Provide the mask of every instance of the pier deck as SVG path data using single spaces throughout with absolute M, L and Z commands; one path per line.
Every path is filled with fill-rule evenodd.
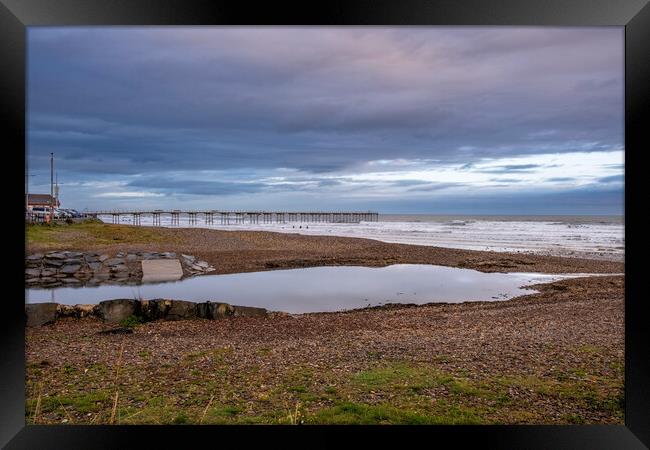
M 200 218 L 206 224 L 219 224 L 226 225 L 230 224 L 291 223 L 346 223 L 377 222 L 379 213 L 370 211 L 335 212 L 313 211 L 298 211 L 294 212 L 282 211 L 233 211 L 211 210 L 154 210 L 150 211 L 128 210 L 107 210 L 101 211 L 86 212 L 86 215 L 94 217 L 103 216 L 112 216 L 112 223 L 120 223 L 123 217 L 131 217 L 133 225 L 141 225 L 142 217 L 152 217 L 152 226 L 161 226 L 161 217 L 170 217 L 170 225 L 180 225 L 182 218 L 187 219 L 187 223 L 191 225 L 197 224 Z

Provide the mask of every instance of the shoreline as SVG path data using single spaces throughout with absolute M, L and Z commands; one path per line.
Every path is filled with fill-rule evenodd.
M 357 224 L 305 222 L 234 224 L 194 223 L 181 226 L 228 231 L 260 231 L 285 233 L 296 233 L 308 236 L 333 236 L 371 239 L 386 243 L 395 243 L 483 251 L 489 251 L 564 257 L 607 260 L 622 262 L 624 258 L 624 222 L 622 216 L 505 216 L 393 215 L 391 221 L 388 215 L 378 222 L 361 222 Z M 163 222 L 162 226 L 175 229 L 179 224 L 173 225 L 169 222 Z M 152 222 L 144 220 L 142 226 L 151 226 Z M 132 224 L 127 217 L 121 224 Z M 587 226 L 588 230 L 578 230 Z
M 66 233 L 64 227 L 58 240 L 46 243 L 30 242 L 26 248 L 30 254 L 52 250 L 94 251 L 114 254 L 120 251 L 164 251 L 195 255 L 217 269 L 212 274 L 227 274 L 279 269 L 347 265 L 360 265 L 368 267 L 381 267 L 393 264 L 430 264 L 471 269 L 483 272 L 595 273 L 624 273 L 624 262 L 567 257 L 457 249 L 406 244 L 387 243 L 371 239 L 330 236 L 317 236 L 265 231 L 228 231 L 198 228 L 156 228 L 106 224 L 94 224 L 82 233 Z

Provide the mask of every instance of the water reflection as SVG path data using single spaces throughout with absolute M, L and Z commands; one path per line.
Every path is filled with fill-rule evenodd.
M 225 275 L 206 275 L 173 282 L 142 284 L 137 286 L 105 285 L 94 287 L 61 287 L 53 289 L 26 289 L 27 302 L 44 302 L 53 301 L 65 304 L 87 304 L 115 298 L 137 298 L 148 299 L 161 298 L 197 301 L 220 301 L 238 305 L 262 307 L 270 310 L 298 313 L 345 310 L 392 303 L 404 303 L 421 304 L 435 302 L 490 301 L 504 300 L 536 292 L 522 287 L 533 284 L 581 275 L 554 275 L 527 273 L 484 273 L 472 270 L 430 265 L 399 264 L 380 268 L 349 266 L 325 267 L 245 273 Z

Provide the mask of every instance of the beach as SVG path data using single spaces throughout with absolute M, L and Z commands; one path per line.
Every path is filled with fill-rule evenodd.
M 624 266 L 623 262 L 604 259 L 570 258 L 532 254 L 456 249 L 442 247 L 387 243 L 371 239 L 330 236 L 314 236 L 301 234 L 242 230 L 217 230 L 197 227 L 159 228 L 104 224 L 75 227 L 71 233 L 65 229 L 52 230 L 41 240 L 34 240 L 28 244 L 28 253 L 35 253 L 60 249 L 80 251 L 90 250 L 112 254 L 122 251 L 165 251 L 195 255 L 214 266 L 217 274 L 233 273 L 330 265 L 348 265 L 383 266 L 391 264 L 431 264 L 474 269 L 486 272 L 524 271 L 550 273 L 622 273 Z
M 394 305 L 341 312 L 291 315 L 273 312 L 266 317 L 231 317 L 219 320 L 154 321 L 137 325 L 129 334 L 101 334 L 114 326 L 95 319 L 64 318 L 46 326 L 27 328 L 26 421 L 40 423 L 380 423 L 623 423 L 624 305 L 624 276 L 615 275 L 565 280 L 534 286 L 538 293 L 498 302 L 469 302 L 456 304 Z M 361 265 L 375 267 L 397 264 L 432 264 L 493 272 L 588 273 L 624 273 L 624 263 L 616 261 L 394 244 L 368 239 L 254 231 L 228 231 L 199 228 L 161 228 L 86 224 L 28 233 L 28 254 L 56 249 L 114 253 L 133 250 L 168 251 L 195 255 L 210 263 L 219 274 L 329 265 Z
M 264 231 L 315 236 L 333 236 L 371 239 L 383 242 L 472 250 L 504 252 L 620 261 L 624 259 L 624 218 L 620 216 L 518 216 L 436 215 L 416 214 L 410 215 L 380 214 L 378 222 L 341 223 L 307 222 L 228 223 L 212 222 L 207 223 L 200 214 L 195 222 L 191 224 L 186 220 L 186 227 L 213 229 L 228 231 Z M 179 227 L 172 224 L 169 216 L 162 216 L 161 225 L 167 227 Z M 153 220 L 149 215 L 140 218 L 142 226 L 150 226 Z M 122 224 L 130 224 L 133 220 L 128 214 L 120 218 Z M 112 216 L 100 216 L 107 224 L 112 221 Z

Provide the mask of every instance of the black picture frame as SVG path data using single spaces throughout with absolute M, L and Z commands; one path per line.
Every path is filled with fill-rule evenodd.
M 650 7 L 647 0 L 401 0 L 334 0 L 283 5 L 277 2 L 214 1 L 192 0 L 0 0 L 0 96 L 5 154 L 18 155 L 21 148 L 25 151 L 26 26 L 120 25 L 514 25 L 547 26 L 625 26 L 625 233 L 626 237 L 625 364 L 625 426 L 580 425 L 570 426 L 443 426 L 421 427 L 263 427 L 163 426 L 49 426 L 25 424 L 25 333 L 23 265 L 8 264 L 4 276 L 18 293 L 5 296 L 1 313 L 7 323 L 2 329 L 0 372 L 0 444 L 6 448 L 130 448 L 143 438 L 148 447 L 185 447 L 200 438 L 213 445 L 223 444 L 226 438 L 235 439 L 241 444 L 253 437 L 267 439 L 281 435 L 282 443 L 341 445 L 340 433 L 363 434 L 364 439 L 383 441 L 390 437 L 401 443 L 415 443 L 419 437 L 430 443 L 451 442 L 456 446 L 472 443 L 491 448 L 522 448 L 535 449 L 564 448 L 645 448 L 650 445 L 650 391 L 648 387 L 650 360 L 646 345 L 650 340 L 644 312 L 641 267 L 633 262 L 641 256 L 643 237 L 641 215 L 647 208 L 642 197 L 642 159 L 648 140 L 642 117 L 648 116 L 650 71 Z M 13 163 L 7 163 L 4 175 L 17 178 L 4 183 L 13 186 L 6 198 L 11 212 L 4 221 L 17 228 L 15 236 L 25 231 L 20 211 L 24 208 L 24 194 L 14 187 L 23 185 L 24 158 L 17 157 Z M 24 257 L 24 241 L 9 238 L 5 245 L 12 245 L 8 258 Z

